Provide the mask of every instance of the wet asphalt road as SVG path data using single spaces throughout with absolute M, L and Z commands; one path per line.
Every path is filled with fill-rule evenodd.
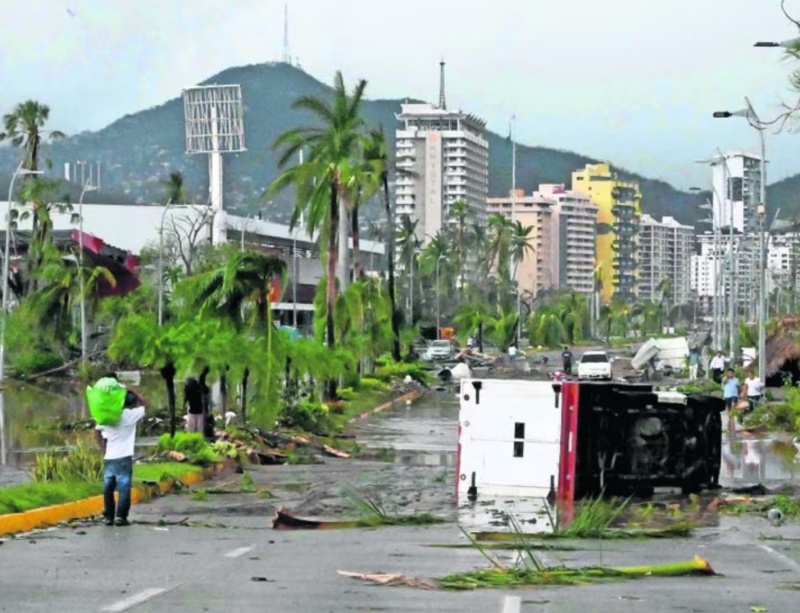
M 624 565 L 680 561 L 699 555 L 707 558 L 724 577 L 653 579 L 579 587 L 478 591 L 463 593 L 376 586 L 339 576 L 337 570 L 398 572 L 427 578 L 486 566 L 486 560 L 477 551 L 431 548 L 432 544 L 466 542 L 456 521 L 432 527 L 288 532 L 270 530 L 270 518 L 277 505 L 334 513 L 341 501 L 338 491 L 344 483 L 378 492 L 392 509 L 447 509 L 450 519 L 458 518 L 452 494 L 451 458 L 458 414 L 452 398 L 430 396 L 418 407 L 401 407 L 362 427 L 359 437 L 373 447 L 397 447 L 391 462 L 327 460 L 322 466 L 261 467 L 250 472 L 257 484 L 269 486 L 279 498 L 270 500 L 249 492 L 194 500 L 189 496 L 171 496 L 134 508 L 133 519 L 139 522 L 127 528 L 109 528 L 94 524 L 55 529 L 5 541 L 0 548 L 0 611 L 18 612 L 159 611 L 290 611 L 300 613 L 359 611 L 559 612 L 626 611 L 750 612 L 761 607 L 770 613 L 798 611 L 797 592 L 800 587 L 800 523 L 773 528 L 764 518 L 723 518 L 718 526 L 698 529 L 692 538 L 649 541 L 590 541 L 573 543 L 577 551 L 550 551 L 542 556 L 547 564 L 590 565 Z M 756 459 L 763 458 L 766 481 L 786 479 L 789 475 L 768 458 L 772 444 L 728 446 L 732 479 L 739 484 L 761 476 Z M 195 527 L 156 524 L 159 520 L 174 522 L 189 518 Z M 510 554 L 498 553 L 502 561 L 511 562 Z M 237 478 L 228 476 L 220 480 L 231 484 Z

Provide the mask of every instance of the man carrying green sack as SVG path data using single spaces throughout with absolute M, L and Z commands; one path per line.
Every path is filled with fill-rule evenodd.
M 131 490 L 136 429 L 137 423 L 144 417 L 146 400 L 134 390 L 128 390 L 117 381 L 113 374 L 99 380 L 91 389 L 102 390 L 106 398 L 96 405 L 97 410 L 95 438 L 104 455 L 104 521 L 107 526 L 129 526 L 128 516 L 131 504 Z M 101 422 L 99 418 L 107 422 L 118 405 L 107 398 L 118 398 L 122 390 L 122 401 L 116 423 L 110 424 Z M 115 489 L 119 494 L 115 505 Z M 95 394 L 96 399 L 101 394 Z M 96 415 L 93 409 L 92 416 Z

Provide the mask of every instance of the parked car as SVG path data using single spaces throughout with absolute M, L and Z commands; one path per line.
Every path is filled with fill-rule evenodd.
M 447 360 L 453 359 L 456 350 L 450 340 L 435 340 L 430 343 L 423 354 L 422 358 L 428 361 Z
M 590 379 L 611 380 L 612 376 L 612 369 L 611 362 L 607 353 L 603 351 L 587 351 L 581 357 L 577 370 L 579 379 Z

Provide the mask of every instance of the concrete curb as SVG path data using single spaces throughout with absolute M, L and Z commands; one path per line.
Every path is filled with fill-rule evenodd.
M 353 422 L 368 418 L 373 415 L 394 408 L 396 403 L 413 402 L 422 396 L 423 392 L 422 390 L 412 390 L 390 401 L 372 409 L 362 413 L 348 420 L 348 424 Z
M 89 498 L 51 506 L 38 508 L 19 513 L 0 515 L 0 536 L 29 531 L 37 528 L 56 525 L 63 522 L 100 515 L 103 511 L 104 502 L 101 494 Z M 209 478 L 226 467 L 226 463 L 220 463 L 209 468 L 189 472 L 179 479 L 165 479 L 156 484 L 133 487 L 131 495 L 133 504 L 142 503 L 169 492 L 173 489 L 178 481 L 185 486 L 195 485 Z

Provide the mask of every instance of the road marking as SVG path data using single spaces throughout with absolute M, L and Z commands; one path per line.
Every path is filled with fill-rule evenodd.
M 119 613 L 125 611 L 174 589 L 179 585 L 174 586 L 165 588 L 150 588 L 142 591 L 127 598 L 118 601 L 102 609 L 104 613 Z
M 502 613 L 520 613 L 521 607 L 521 597 L 515 596 L 506 596 L 504 600 L 503 606 Z
M 239 557 L 251 551 L 256 547 L 252 546 L 249 546 L 247 547 L 241 547 L 233 550 L 224 554 L 224 557 L 230 558 L 234 558 Z
M 766 545 L 758 545 L 761 549 L 784 562 L 787 565 L 795 570 L 800 571 L 800 563 L 793 560 L 787 556 Z

